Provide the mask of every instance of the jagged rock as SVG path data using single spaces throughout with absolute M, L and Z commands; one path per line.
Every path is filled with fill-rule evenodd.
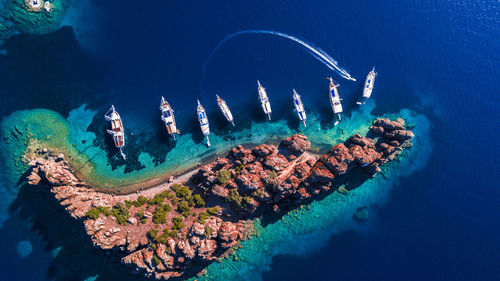
M 294 134 L 293 136 L 285 139 L 281 142 L 280 146 L 282 146 L 292 153 L 293 154 L 301 154 L 306 151 L 310 149 L 311 145 L 306 136 L 299 134 Z
M 326 165 L 321 162 L 318 161 L 312 169 L 311 172 L 311 181 L 316 182 L 324 183 L 325 182 L 329 182 L 333 180 L 334 176 L 326 166 Z
M 365 137 L 362 136 L 358 134 L 355 134 L 348 139 L 348 142 L 363 147 L 367 146 L 368 147 L 373 148 L 375 147 L 373 139 L 372 139 Z
M 281 154 L 272 154 L 265 157 L 264 166 L 265 164 L 268 168 L 278 172 L 282 171 L 289 166 L 289 163 L 286 158 Z
M 225 188 L 217 184 L 215 184 L 212 188 L 211 190 L 212 194 L 213 194 L 220 197 L 224 198 L 228 196 L 228 190 Z
M 274 154 L 277 152 L 277 148 L 273 145 L 262 144 L 254 148 L 252 151 L 253 154 L 259 157 L 265 157 L 269 155 Z
M 265 210 L 262 205 L 271 205 L 274 212 L 280 212 L 284 204 L 296 203 L 313 198 L 321 193 L 336 189 L 347 194 L 349 190 L 334 185 L 334 178 L 344 174 L 355 167 L 361 167 L 371 175 L 378 173 L 381 165 L 395 158 L 404 148 L 409 146 L 413 133 L 404 129 L 404 120 L 376 119 L 370 129 L 383 135 L 376 143 L 371 139 L 357 134 L 350 137 L 346 143 L 333 146 L 326 154 L 319 157 L 307 152 L 311 145 L 304 135 L 294 135 L 281 142 L 279 149 L 273 145 L 263 144 L 251 150 L 238 146 L 232 149 L 227 156 L 202 166 L 189 183 L 202 194 L 209 197 L 206 201 L 211 206 L 215 204 L 221 208 L 216 214 L 199 221 L 198 215 L 208 210 L 197 210 L 194 216 L 185 217 L 182 222 L 186 224 L 175 238 L 170 237 L 155 243 L 156 249 L 151 245 L 147 233 L 151 228 L 154 207 L 150 206 L 145 210 L 140 223 L 132 216 L 127 218 L 127 223 L 121 226 L 114 217 L 101 214 L 98 218 L 90 219 L 86 215 L 89 210 L 98 207 L 110 208 L 127 200 L 132 201 L 137 199 L 140 193 L 129 195 L 116 195 L 98 192 L 88 187 L 76 177 L 62 155 L 55 157 L 48 152 L 41 157 L 30 160 L 30 172 L 27 177 L 28 184 L 36 185 L 45 180 L 51 185 L 50 191 L 71 216 L 83 222 L 86 231 L 95 247 L 102 249 L 109 249 L 121 254 L 123 263 L 143 272 L 145 276 L 160 279 L 174 278 L 179 277 L 196 262 L 205 262 L 217 259 L 219 254 L 234 246 L 244 237 L 248 227 L 244 224 L 245 220 L 259 214 L 258 210 Z M 231 176 L 222 183 L 217 179 L 220 169 L 227 169 Z M 165 225 L 158 225 L 158 235 L 173 228 L 169 217 Z M 239 209 L 235 210 L 229 209 L 230 203 L 239 202 Z M 136 214 L 139 209 L 131 205 L 130 210 L 131 214 Z M 174 215 L 180 217 L 180 212 Z

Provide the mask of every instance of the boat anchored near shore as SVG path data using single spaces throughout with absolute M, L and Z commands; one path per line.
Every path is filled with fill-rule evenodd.
M 329 82 L 330 80 L 329 89 L 329 96 L 330 102 L 333 112 L 339 120 L 335 120 L 334 125 L 337 125 L 341 119 L 341 114 L 339 114 L 343 112 L 342 106 L 340 101 L 341 101 L 338 91 L 337 86 L 338 88 L 339 84 L 335 84 L 332 78 L 328 76 Z
M 123 152 L 123 147 L 125 146 L 125 142 L 124 127 L 120 116 L 116 110 L 115 109 L 114 105 L 112 105 L 110 109 L 108 111 L 104 116 L 106 121 L 108 121 L 111 129 L 107 129 L 107 133 L 111 134 L 113 138 L 115 146 L 116 147 L 118 148 L 121 155 L 124 160 L 126 160 L 126 156 Z
M 301 122 L 302 121 L 304 125 L 304 127 L 307 127 L 306 122 L 307 117 L 306 114 L 301 98 L 301 96 L 297 93 L 295 89 L 293 89 L 293 103 L 295 108 L 295 112 L 296 112 Z
M 160 108 L 161 112 L 161 119 L 165 124 L 168 133 L 176 142 L 176 134 L 180 134 L 180 131 L 177 129 L 176 124 L 174 113 L 174 111 L 171 107 L 169 103 L 165 100 L 163 96 L 162 95 Z
M 373 67 L 371 71 L 368 74 L 365 81 L 363 90 L 362 101 L 357 101 L 356 104 L 360 105 L 365 103 L 367 99 L 369 99 L 372 93 L 374 85 L 375 79 L 375 78 L 377 74 L 375 71 L 375 67 Z
M 217 99 L 217 103 L 221 111 L 227 120 L 234 126 L 235 126 L 234 121 L 234 119 L 230 110 L 228 106 L 224 100 L 217 95 L 216 94 Z
M 210 133 L 209 124 L 205 109 L 204 108 L 201 104 L 199 100 L 197 100 L 198 105 L 197 108 L 197 112 L 198 118 L 200 125 L 201 130 L 204 136 L 206 137 L 207 141 L 207 146 L 210 147 L 210 142 L 209 137 Z
M 258 93 L 260 102 L 264 112 L 268 117 L 269 120 L 271 120 L 271 116 L 272 112 L 270 103 L 265 89 L 260 83 L 260 81 L 257 81 L 258 85 Z

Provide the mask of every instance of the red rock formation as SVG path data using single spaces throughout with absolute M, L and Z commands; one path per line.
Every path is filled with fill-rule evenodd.
M 202 166 L 190 182 L 192 189 L 206 195 L 206 200 L 219 205 L 220 211 L 215 215 L 203 220 L 197 221 L 198 215 L 208 209 L 201 207 L 194 211 L 194 217 L 188 216 L 182 222 L 186 225 L 180 229 L 176 236 L 166 238 L 160 242 L 151 242 L 147 234 L 150 229 L 157 229 L 159 234 L 171 229 L 171 224 L 153 224 L 152 217 L 156 207 L 150 206 L 143 210 L 144 216 L 139 223 L 137 218 L 129 217 L 126 223 L 119 224 L 113 216 L 102 215 L 94 220 L 86 216 L 87 211 L 100 206 L 110 208 L 126 200 L 137 200 L 138 194 L 119 196 L 98 192 L 88 187 L 75 176 L 62 156 L 35 159 L 30 164 L 32 168 L 27 181 L 35 186 L 45 179 L 51 186 L 50 191 L 71 216 L 82 221 L 86 231 L 97 248 L 116 250 L 123 255 L 122 262 L 133 267 L 147 276 L 162 279 L 181 276 L 192 264 L 201 261 L 211 261 L 216 259 L 226 250 L 236 245 L 240 240 L 244 239 L 249 228 L 245 221 L 253 216 L 266 205 L 276 213 L 281 212 L 285 203 L 299 203 L 336 188 L 332 183 L 335 177 L 346 173 L 354 167 L 361 167 L 374 176 L 380 170 L 380 166 L 393 158 L 408 145 L 414 133 L 405 129 L 403 120 L 376 119 L 370 128 L 372 132 L 381 136 L 377 141 L 357 134 L 352 136 L 344 143 L 337 144 L 324 155 L 320 157 L 306 152 L 312 146 L 304 135 L 294 135 L 282 141 L 278 149 L 275 145 L 262 144 L 250 150 L 240 146 L 234 147 L 227 156 Z M 228 170 L 231 176 L 228 180 L 218 178 L 220 169 Z M 131 205 L 128 210 L 134 214 L 140 209 Z M 170 188 L 166 184 L 158 193 Z M 174 216 L 182 216 L 173 209 Z

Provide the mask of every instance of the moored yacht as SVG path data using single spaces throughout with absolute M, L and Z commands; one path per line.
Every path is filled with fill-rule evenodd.
M 340 113 L 342 113 L 343 112 L 340 98 L 337 87 L 339 86 L 339 84 L 335 84 L 332 78 L 330 76 L 329 78 L 328 78 L 330 82 L 329 87 L 329 96 L 330 102 L 333 112 L 339 120 L 335 120 L 334 125 L 337 125 L 341 119 L 341 117 Z
M 168 133 L 175 141 L 176 139 L 176 134 L 180 134 L 180 132 L 177 128 L 173 109 L 171 107 L 168 102 L 167 102 L 162 95 L 160 108 L 161 112 L 161 119 L 165 124 Z
M 306 114 L 303 104 L 301 100 L 301 96 L 297 93 L 295 89 L 293 89 L 293 103 L 295 108 L 295 112 L 296 112 L 299 118 L 303 123 L 305 127 L 307 127 L 306 122 L 307 117 Z
M 377 74 L 375 71 L 375 67 L 373 67 L 371 71 L 368 74 L 365 81 L 364 85 L 362 99 L 364 100 L 356 102 L 358 104 L 364 104 L 367 99 L 369 99 L 372 93 L 374 85 L 375 79 L 375 78 Z
M 105 120 L 109 122 L 110 126 L 111 129 L 107 129 L 107 132 L 112 135 L 114 141 L 115 147 L 117 147 L 118 148 L 121 155 L 124 160 L 126 159 L 126 155 L 124 154 L 122 149 L 125 145 L 125 141 L 124 128 L 121 118 L 117 111 L 116 112 L 115 108 L 113 104 L 111 107 L 105 115 Z
M 228 106 L 224 100 L 217 95 L 216 94 L 217 99 L 217 103 L 221 111 L 227 120 L 234 126 L 235 126 L 234 121 L 234 119 L 230 110 Z
M 264 112 L 268 117 L 269 120 L 271 120 L 271 116 L 272 112 L 271 107 L 265 88 L 263 87 L 262 86 L 258 80 L 258 93 L 260 102 Z
M 210 133 L 209 124 L 205 109 L 204 108 L 198 100 L 197 112 L 198 118 L 200 125 L 201 130 L 204 136 L 206 137 L 207 141 L 207 146 L 210 147 L 210 143 L 209 138 Z

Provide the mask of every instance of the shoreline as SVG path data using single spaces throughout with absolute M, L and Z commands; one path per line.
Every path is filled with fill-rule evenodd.
M 224 154 L 215 152 L 203 158 L 195 165 L 172 171 L 168 171 L 152 177 L 151 179 L 135 183 L 121 185 L 110 187 L 100 187 L 96 185 L 89 184 L 86 178 L 74 170 L 75 175 L 80 179 L 87 183 L 89 188 L 91 188 L 99 192 L 111 194 L 117 196 L 124 196 L 134 194 L 141 194 L 146 191 L 156 189 L 161 186 L 166 187 L 176 183 L 181 183 L 185 180 L 187 180 L 199 170 L 201 166 L 205 165 L 227 155 L 234 146 L 230 146 Z M 321 151 L 325 152 L 326 150 L 319 146 L 312 144 L 311 149 L 312 150 L 307 153 L 318 157 L 322 155 Z M 243 143 L 242 146 L 247 149 L 252 149 L 260 144 L 254 143 Z M 272 141 L 266 142 L 266 144 L 277 145 L 281 142 L 280 141 Z M 175 178 L 170 182 L 169 181 L 171 177 Z

